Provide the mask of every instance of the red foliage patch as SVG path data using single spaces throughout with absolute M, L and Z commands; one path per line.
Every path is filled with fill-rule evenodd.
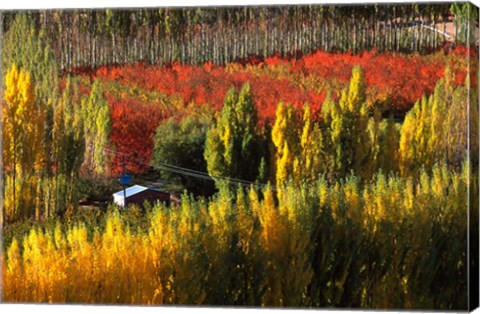
M 112 174 L 119 174 L 122 170 L 122 153 L 127 156 L 125 159 L 127 172 L 138 173 L 142 172 L 148 167 L 152 152 L 154 135 L 162 116 L 160 108 L 154 104 L 146 104 L 137 100 L 129 99 L 118 100 L 112 97 L 108 97 L 112 120 L 112 129 L 110 134 L 110 138 L 117 152 L 114 158 L 112 166 Z
M 274 117 L 275 111 L 279 102 L 291 103 L 295 106 L 299 106 L 309 102 L 314 108 L 319 109 L 325 97 L 325 93 L 320 93 L 310 90 L 300 88 L 288 79 L 277 80 L 265 75 L 257 76 L 244 72 L 227 73 L 222 67 L 214 67 L 211 63 L 204 66 L 195 66 L 172 64 L 171 67 L 148 67 L 140 69 L 134 66 L 128 66 L 108 69 L 102 68 L 97 71 L 97 76 L 105 80 L 114 80 L 126 85 L 134 84 L 148 90 L 156 90 L 169 95 L 180 94 L 186 105 L 192 103 L 199 104 L 208 104 L 215 110 L 220 110 L 223 105 L 225 96 L 229 88 L 233 87 L 240 89 L 243 84 L 250 82 L 255 102 L 258 107 L 260 120 L 263 122 Z
M 356 65 L 363 67 L 369 89 L 374 89 L 390 95 L 390 105 L 392 109 L 403 110 L 408 110 L 414 102 L 424 94 L 432 93 L 437 82 L 444 75 L 444 64 L 440 61 L 429 61 L 419 55 L 403 55 L 391 53 L 387 53 L 379 54 L 374 51 L 356 55 L 344 54 L 334 54 L 323 52 L 317 52 L 304 58 L 295 64 L 294 71 L 321 77 L 326 80 L 337 80 L 341 82 L 347 83 L 350 79 L 352 68 Z
M 147 167 L 152 153 L 153 137 L 160 121 L 173 116 L 184 116 L 192 106 L 206 105 L 213 110 L 220 110 L 228 89 L 232 87 L 239 89 L 244 84 L 249 81 L 253 94 L 254 100 L 258 109 L 260 124 L 274 121 L 276 108 L 279 102 L 289 103 L 298 108 L 307 103 L 311 104 L 313 114 L 318 115 L 329 85 L 335 98 L 342 89 L 348 86 L 353 66 L 358 65 L 363 66 L 368 86 L 367 93 L 373 103 L 380 102 L 397 111 L 406 111 L 424 94 L 432 93 L 438 80 L 443 76 L 446 60 L 450 62 L 456 75 L 458 84 L 462 84 L 465 79 L 467 57 L 476 51 L 456 47 L 452 53 L 444 54 L 440 52 L 428 56 L 370 52 L 354 55 L 347 53 L 329 53 L 320 51 L 304 56 L 300 54 L 283 58 L 278 53 L 266 59 L 256 56 L 236 60 L 230 67 L 219 67 L 210 62 L 200 66 L 186 65 L 174 62 L 163 66 L 149 66 L 141 62 L 134 65 L 100 67 L 93 72 L 87 71 L 91 78 L 100 78 L 104 81 L 114 81 L 121 84 L 126 90 L 132 87 L 138 88 L 145 93 L 158 92 L 181 100 L 167 109 L 164 104 L 152 104 L 148 98 L 129 98 L 128 93 L 116 95 L 106 91 L 112 114 L 113 125 L 111 139 L 117 150 L 129 154 L 127 169 L 132 172 L 141 172 Z M 115 156 L 113 173 L 118 173 L 121 169 L 121 156 Z

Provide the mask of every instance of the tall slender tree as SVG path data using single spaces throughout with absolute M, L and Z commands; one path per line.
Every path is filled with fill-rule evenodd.
M 227 93 L 220 116 L 207 133 L 204 156 L 207 162 L 207 168 L 209 173 L 214 176 L 222 176 L 236 178 L 250 181 L 254 181 L 258 176 L 260 164 L 262 156 L 261 152 L 259 132 L 257 128 L 257 114 L 251 92 L 250 86 L 247 82 L 242 88 L 239 94 L 232 88 Z
M 39 171 L 42 167 L 43 159 L 43 154 L 40 143 L 43 141 L 43 134 L 42 130 L 44 118 L 43 111 L 36 105 L 33 85 L 30 74 L 14 65 L 9 70 L 5 78 L 5 89 L 3 106 L 2 110 L 3 138 L 3 147 L 4 167 L 7 175 L 11 177 L 11 182 L 10 191 L 6 189 L 5 194 L 7 198 L 4 202 L 11 217 L 18 214 L 18 210 L 22 211 L 22 214 L 28 215 L 31 204 L 23 204 L 20 198 L 19 191 L 19 179 L 23 184 L 35 171 Z M 22 194 L 30 199 L 34 196 L 32 191 L 26 186 L 26 190 Z
M 361 67 L 357 66 L 353 68 L 349 88 L 343 91 L 339 103 L 331 106 L 330 111 L 331 123 L 330 127 L 331 143 L 335 150 L 334 165 L 336 176 L 341 177 L 345 177 L 350 171 L 363 172 L 358 174 L 365 178 L 372 174 L 370 170 L 364 171 L 367 169 L 371 169 L 371 165 L 366 164 L 373 161 L 372 150 L 372 140 L 375 136 L 375 126 L 370 128 L 374 134 L 369 134 L 369 111 L 366 104 L 366 86 L 364 72 Z
M 276 170 L 276 185 L 280 187 L 286 184 L 291 177 L 293 176 L 294 172 L 295 156 L 298 156 L 299 148 L 298 122 L 294 111 L 291 105 L 286 105 L 281 103 L 277 106 L 275 123 L 272 129 L 272 141 L 276 150 L 275 158 Z M 298 159 L 296 164 L 299 165 Z
M 108 139 L 111 128 L 111 119 L 109 106 L 100 88 L 100 80 L 97 79 L 93 85 L 89 97 L 84 99 L 82 103 L 84 126 L 84 132 L 86 148 L 85 153 L 86 153 L 84 162 L 90 171 L 94 176 L 101 176 L 107 174 L 108 164 L 109 161 L 104 150 L 109 147 L 109 143 Z

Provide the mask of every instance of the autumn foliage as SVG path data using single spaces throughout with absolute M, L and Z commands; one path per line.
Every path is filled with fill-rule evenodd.
M 423 94 L 431 94 L 436 83 L 443 75 L 445 64 L 445 56 L 442 51 L 425 57 L 418 54 L 408 55 L 393 53 L 364 52 L 354 55 L 347 53 L 331 53 L 319 51 L 296 59 L 283 58 L 275 55 L 262 61 L 256 60 L 251 63 L 243 63 L 233 62 L 222 67 L 207 63 L 202 66 L 184 65 L 175 62 L 165 66 L 146 66 L 140 63 L 136 65 L 101 67 L 96 72 L 96 76 L 106 80 L 114 80 L 126 86 L 135 85 L 148 91 L 156 90 L 167 95 L 179 94 L 186 103 L 207 104 L 220 108 L 227 90 L 231 87 L 240 88 L 245 82 L 249 81 L 260 111 L 266 111 L 260 118 L 270 118 L 274 116 L 276 106 L 279 101 L 302 105 L 306 102 L 313 104 L 321 104 L 328 89 L 333 90 L 349 81 L 352 69 L 356 64 L 364 68 L 372 103 L 388 96 L 389 106 L 401 110 L 407 110 Z M 451 59 L 453 65 L 469 52 L 460 47 L 453 51 Z M 461 66 L 456 66 L 456 71 L 459 75 L 464 76 Z
M 124 155 L 128 172 L 142 172 L 150 165 L 154 139 L 157 147 L 163 133 L 156 130 L 160 124 L 198 115 L 212 124 L 198 129 L 199 139 L 206 128 L 204 155 L 207 171 L 216 178 L 218 193 L 206 199 L 184 194 L 179 204 L 147 204 L 144 212 L 133 206 L 121 213 L 111 208 L 99 222 L 82 219 L 72 222 L 66 214 L 55 227 L 34 227 L 25 233 L 14 234 L 1 256 L 5 266 L 2 297 L 8 302 L 217 305 L 252 305 L 256 306 L 433 309 L 463 310 L 467 308 L 467 224 L 465 216 L 470 185 L 477 180 L 478 161 L 465 150 L 468 133 L 466 111 L 469 102 L 478 103 L 478 96 L 470 91 L 476 75 L 464 75 L 466 62 L 461 53 L 446 57 L 441 55 L 419 56 L 365 54 L 358 56 L 318 53 L 289 61 L 276 56 L 254 64 L 231 63 L 224 67 L 171 64 L 166 67 L 129 66 L 99 69 L 93 77 L 81 76 L 79 91 L 85 91 L 80 110 L 77 102 L 66 103 L 78 96 L 72 82 L 56 110 L 55 135 L 70 124 L 57 121 L 76 121 L 85 128 L 72 129 L 59 139 L 68 152 L 84 137 L 86 147 L 95 147 L 94 154 L 113 156 L 99 160 L 92 155 L 94 165 L 110 165 L 113 174 L 120 173 Z M 381 117 L 383 113 L 408 111 L 403 121 Z M 53 187 L 68 186 L 59 174 L 48 182 Z M 228 185 L 234 177 L 245 180 L 243 186 Z M 471 125 L 478 125 L 477 112 L 471 108 Z M 60 191 L 53 201 L 65 194 L 75 205 L 76 197 Z M 202 141 L 187 141 L 183 146 L 202 145 Z M 394 67 L 400 67 L 401 78 L 392 74 Z M 263 156 L 254 156 L 259 147 L 266 149 Z M 412 83 L 415 76 L 422 77 L 421 84 Z M 18 86 L 7 81 L 13 90 Z M 86 150 L 86 159 L 93 152 Z
M 115 173 L 121 171 L 123 164 L 122 153 L 129 154 L 125 161 L 125 166 L 127 170 L 135 173 L 143 171 L 148 165 L 151 155 L 153 147 L 153 137 L 162 115 L 162 113 L 157 104 L 146 104 L 134 99 L 125 99 L 119 100 L 110 98 L 109 105 L 110 103 L 112 122 L 112 129 L 110 134 L 110 138 L 115 147 L 117 153 L 112 163 L 112 168 Z
M 478 48 L 474 43 L 477 12 L 470 4 L 414 5 L 308 6 L 118 10 L 0 12 L 6 40 L 2 49 L 3 83 L 0 195 L 0 229 L 3 245 L 0 255 L 0 301 L 12 302 L 177 305 L 444 310 L 464 311 L 476 306 L 468 291 L 478 286 L 479 119 L 478 104 Z M 132 201 L 112 205 L 112 195 L 124 181 L 117 178 L 126 170 L 136 184 L 162 189 L 171 196 L 168 204 L 146 198 L 140 207 Z M 449 40 L 439 27 L 452 23 L 455 33 Z
M 148 214 L 142 225 L 128 213 L 109 212 L 103 223 L 92 228 L 83 223 L 44 229 L 34 227 L 27 235 L 14 239 L 2 256 L 5 267 L 3 299 L 8 302 L 80 303 L 124 304 L 239 305 L 278 307 L 341 307 L 425 309 L 465 309 L 467 305 L 465 260 L 467 227 L 465 219 L 468 172 L 452 173 L 444 166 L 434 167 L 432 176 L 422 173 L 422 182 L 414 183 L 409 179 L 377 175 L 373 182 L 362 187 L 353 175 L 332 185 L 320 179 L 315 186 L 287 187 L 278 199 L 269 187 L 259 192 L 252 189 L 239 189 L 233 192 L 223 189 L 209 202 L 183 197 L 181 205 L 170 208 L 158 204 Z
M 160 122 L 173 116 L 177 119 L 199 109 L 214 112 L 221 110 L 227 91 L 232 87 L 238 90 L 246 83 L 250 84 L 258 115 L 260 125 L 273 124 L 277 105 L 282 102 L 290 104 L 299 111 L 307 102 L 310 106 L 314 119 L 319 119 L 321 107 L 328 93 L 333 101 L 340 99 L 340 91 L 348 86 L 353 67 L 357 64 L 364 69 L 367 86 L 366 95 L 366 105 L 402 114 L 410 109 L 422 95 L 433 93 L 436 83 L 444 74 L 445 65 L 449 65 L 456 77 L 456 84 L 463 84 L 465 77 L 465 57 L 472 52 L 460 47 L 446 56 L 443 51 L 430 55 L 366 52 L 354 55 L 347 53 L 329 53 L 321 51 L 295 58 L 283 58 L 276 54 L 268 58 L 251 58 L 230 63 L 223 67 L 208 63 L 201 66 L 185 65 L 175 62 L 162 66 L 149 66 L 143 63 L 121 66 L 103 66 L 93 72 L 84 70 L 90 74 L 84 77 L 84 88 L 88 86 L 91 78 L 100 79 L 109 103 L 112 117 L 111 141 L 116 150 L 132 156 L 128 161 L 127 170 L 134 172 L 143 172 L 148 166 L 151 154 L 153 133 Z M 121 169 L 121 157 L 116 156 L 112 165 L 112 174 L 118 173 Z

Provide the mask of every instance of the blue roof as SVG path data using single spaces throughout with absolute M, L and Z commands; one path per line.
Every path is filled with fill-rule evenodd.
M 137 185 L 133 185 L 135 186 L 130 187 L 125 190 L 125 193 L 127 198 L 133 195 L 137 194 L 146 190 L 148 190 L 148 188 L 143 186 Z M 112 195 L 117 196 L 123 198 L 124 196 L 124 191 L 122 190 L 120 191 L 115 193 Z

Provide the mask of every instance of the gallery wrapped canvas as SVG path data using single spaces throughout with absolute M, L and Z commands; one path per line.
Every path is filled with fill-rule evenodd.
M 221 6 L 0 11 L 2 96 L 1 117 L 1 301 L 11 303 L 104 304 L 257 307 L 468 311 L 478 307 L 479 249 L 478 8 L 469 2 L 441 3 L 324 4 L 267 6 Z

